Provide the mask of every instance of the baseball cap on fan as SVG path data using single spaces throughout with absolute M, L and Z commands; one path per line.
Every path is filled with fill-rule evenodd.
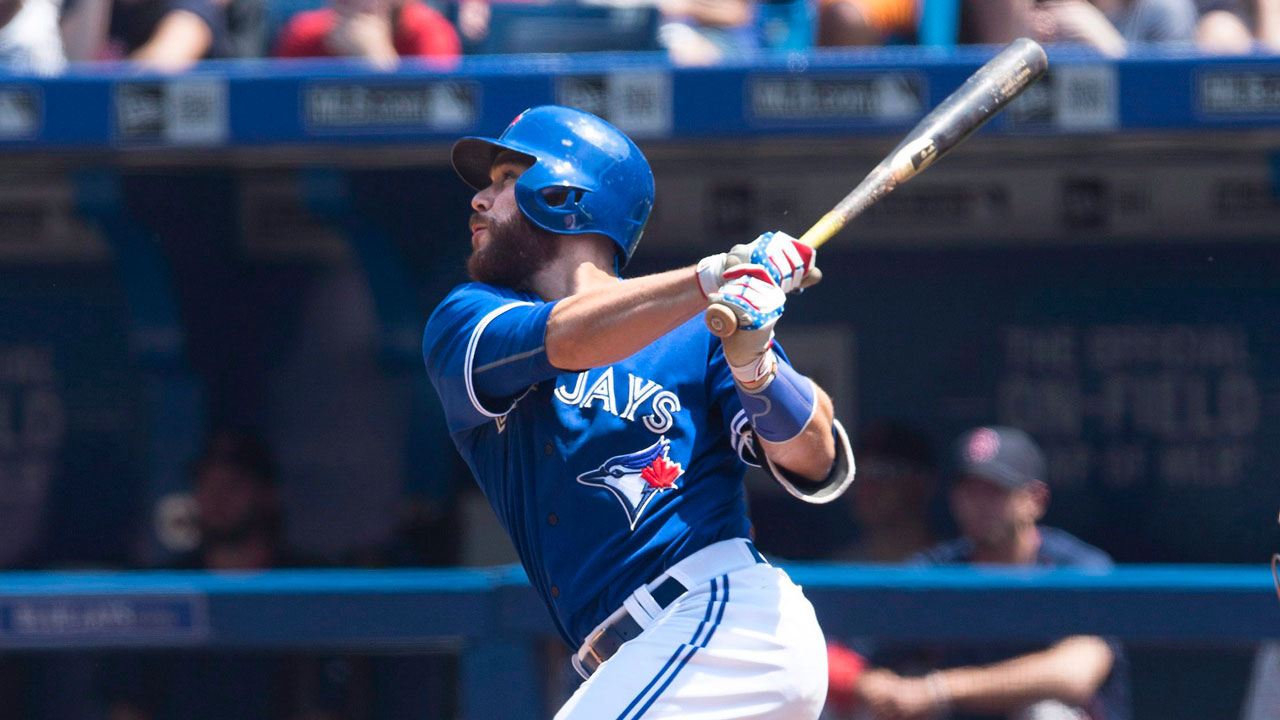
M 1036 480 L 1045 481 L 1046 462 L 1040 449 L 1028 434 L 1015 428 L 1004 426 L 984 426 L 967 431 L 957 441 L 955 449 L 955 477 L 976 476 L 992 481 L 1008 489 L 1018 489 Z

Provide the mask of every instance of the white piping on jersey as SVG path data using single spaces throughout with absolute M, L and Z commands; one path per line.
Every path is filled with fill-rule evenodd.
M 732 419 L 730 425 L 730 440 L 732 448 L 743 462 L 753 466 L 759 467 L 760 463 L 749 440 L 749 433 L 753 432 L 744 410 L 739 410 Z
M 494 418 L 504 417 L 529 390 L 513 400 L 506 410 L 501 413 L 493 413 L 482 406 L 475 391 L 473 380 L 473 366 L 475 354 L 481 334 L 490 322 L 502 314 L 517 307 L 534 305 L 530 302 L 517 301 L 494 309 L 484 316 L 476 326 L 469 340 L 464 363 L 464 381 L 470 402 L 479 413 L 487 417 Z M 526 355 L 522 354 L 501 360 L 497 363 L 510 361 Z M 481 369 L 488 369 L 496 363 L 489 363 Z

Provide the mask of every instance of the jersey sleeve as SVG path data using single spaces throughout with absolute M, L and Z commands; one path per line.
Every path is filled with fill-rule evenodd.
M 767 469 L 777 482 L 792 496 L 812 504 L 823 504 L 833 501 L 845 492 L 853 480 L 855 472 L 854 458 L 847 434 L 838 419 L 833 419 L 836 458 L 828 477 L 818 484 L 804 480 L 771 461 L 762 448 L 740 399 L 720 342 L 715 341 L 710 361 L 710 379 L 714 404 L 721 409 L 733 449 L 744 462 L 750 465 Z M 779 362 L 791 364 L 780 343 L 774 341 L 773 349 Z
M 424 331 L 423 350 L 427 372 L 442 402 L 451 433 L 472 428 L 506 414 L 533 384 L 554 377 L 559 371 L 548 362 L 544 343 L 547 320 L 555 303 L 537 302 L 505 294 L 482 284 L 463 285 L 451 293 L 433 313 Z

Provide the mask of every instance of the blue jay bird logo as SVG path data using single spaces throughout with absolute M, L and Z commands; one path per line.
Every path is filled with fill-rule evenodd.
M 585 485 L 602 487 L 609 491 L 618 499 L 627 515 L 631 530 L 635 528 L 639 518 L 647 506 L 658 493 L 676 488 L 675 481 L 684 474 L 680 463 L 671 461 L 668 456 L 670 443 L 663 435 L 652 445 L 642 450 L 628 454 L 611 457 L 596 469 L 577 476 L 577 481 Z

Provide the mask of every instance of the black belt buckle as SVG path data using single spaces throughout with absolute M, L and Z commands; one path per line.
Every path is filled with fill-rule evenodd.
M 593 674 L 596 669 L 615 654 L 624 643 L 640 635 L 643 630 L 635 619 L 629 614 L 624 614 L 618 621 L 602 629 L 587 644 L 587 656 L 581 659 L 581 665 L 588 675 Z
M 587 643 L 587 655 L 579 661 L 589 676 L 602 664 L 613 656 L 624 643 L 639 636 L 644 630 L 629 612 L 623 614 L 618 620 L 602 629 Z M 650 592 L 659 609 L 665 609 L 689 589 L 673 577 L 669 577 Z
M 629 613 L 623 613 L 619 620 L 597 632 L 586 644 L 588 650 L 586 657 L 580 659 L 581 666 L 588 675 L 593 674 L 596 669 L 615 654 L 624 643 L 640 635 L 643 630 L 635 619 Z M 689 589 L 676 578 L 670 576 L 649 592 L 660 610 L 664 610 Z M 767 560 L 762 556 L 752 543 L 748 542 L 747 546 L 757 563 L 767 564 Z

